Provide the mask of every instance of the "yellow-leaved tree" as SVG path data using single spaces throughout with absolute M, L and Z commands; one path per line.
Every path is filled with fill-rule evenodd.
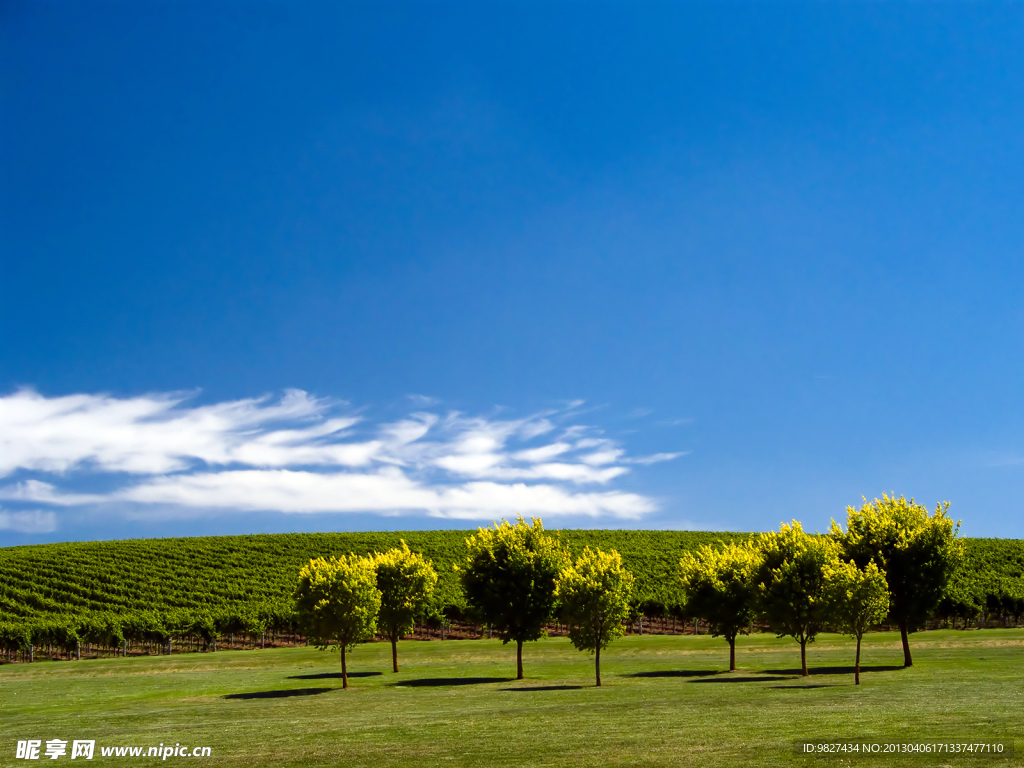
M 411 551 L 403 539 L 401 548 L 396 548 L 375 556 L 376 584 L 381 593 L 381 603 L 379 615 L 379 623 L 382 633 L 392 642 L 393 672 L 399 672 L 397 641 L 413 629 L 415 620 L 426 612 L 431 601 L 438 578 L 430 560 L 417 553 Z
M 782 524 L 779 532 L 768 532 L 759 536 L 756 546 L 762 558 L 756 573 L 758 611 L 779 637 L 791 636 L 801 645 L 801 674 L 807 677 L 806 647 L 822 629 L 827 618 L 827 604 L 824 575 L 826 567 L 836 559 L 837 545 L 828 537 L 804 533 L 800 523 L 794 520 L 792 525 Z
M 873 562 L 869 562 L 866 568 L 860 570 L 855 563 L 836 560 L 825 567 L 825 592 L 828 605 L 827 611 L 830 622 L 843 631 L 856 637 L 857 643 L 855 663 L 855 684 L 860 685 L 860 662 L 862 637 L 869 627 L 883 620 L 888 615 L 890 598 L 884 575 Z
M 624 632 L 623 624 L 629 614 L 634 582 L 634 576 L 624 568 L 619 552 L 606 553 L 587 548 L 573 564 L 567 566 L 559 573 L 556 591 L 560 616 L 567 625 L 570 641 L 578 650 L 592 652 L 595 656 L 596 685 L 601 687 L 600 652 Z
M 962 557 L 964 544 L 958 537 L 960 522 L 954 524 L 948 513 L 949 502 L 937 505 L 934 514 L 930 515 L 925 507 L 903 497 L 883 495 L 883 499 L 865 503 L 859 511 L 849 506 L 846 532 L 833 520 L 830 533 L 840 546 L 844 560 L 852 560 L 862 569 L 872 561 L 885 576 L 890 598 L 889 615 L 900 628 L 904 654 L 904 667 L 912 666 L 908 634 L 920 628 L 938 605 L 945 594 L 948 584 Z
M 523 679 L 522 651 L 523 643 L 544 637 L 543 625 L 552 618 L 554 612 L 556 581 L 569 556 L 557 539 L 544 533 L 542 521 L 535 517 L 529 525 L 520 515 L 515 526 L 504 520 L 490 528 L 480 528 L 477 533 L 466 540 L 468 552 L 464 566 L 458 568 L 470 610 L 482 621 L 498 633 L 504 644 L 513 641 L 517 643 L 517 679 Z
M 757 587 L 755 579 L 762 558 L 760 552 L 749 542 L 727 544 L 721 548 L 705 546 L 694 553 L 686 552 L 679 563 L 679 575 L 682 585 L 687 615 L 703 619 L 708 623 L 714 636 L 723 636 L 730 645 L 730 671 L 736 670 L 735 643 L 738 634 L 747 632 L 757 613 Z
M 346 653 L 358 643 L 371 639 L 376 631 L 377 616 L 381 605 L 381 594 L 376 585 L 376 572 L 372 559 L 350 555 L 339 558 L 315 558 L 300 570 L 297 586 L 293 595 L 300 625 L 310 640 L 320 649 L 336 648 L 340 651 L 342 671 L 343 687 L 348 688 Z

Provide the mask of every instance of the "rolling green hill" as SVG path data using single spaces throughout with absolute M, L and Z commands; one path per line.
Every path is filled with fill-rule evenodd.
M 439 603 L 456 615 L 465 604 L 453 565 L 465 552 L 464 540 L 472 531 L 412 531 L 398 532 L 286 534 L 134 540 L 50 544 L 0 548 L 0 622 L 17 623 L 70 615 L 152 613 L 264 614 L 271 625 L 289 614 L 289 599 L 298 569 L 312 557 L 383 551 L 405 540 L 411 548 L 431 558 L 439 574 Z M 675 568 L 683 552 L 708 543 L 743 539 L 753 534 L 673 531 L 567 530 L 556 532 L 575 553 L 587 546 L 620 551 L 627 567 L 637 576 L 638 599 L 651 614 L 661 612 L 677 603 Z M 953 584 L 956 597 L 984 608 L 987 596 L 1003 594 L 1024 595 L 1024 540 L 966 539 L 965 566 Z

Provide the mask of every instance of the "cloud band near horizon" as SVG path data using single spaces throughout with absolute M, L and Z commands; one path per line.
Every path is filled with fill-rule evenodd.
M 267 397 L 189 406 L 190 394 L 159 393 L 127 398 L 82 394 L 48 398 L 27 388 L 0 398 L 0 498 L 13 509 L 0 510 L 0 529 L 34 532 L 56 527 L 53 509 L 128 509 L 136 513 L 164 514 L 169 509 L 243 513 L 257 511 L 296 513 L 363 512 L 383 515 L 420 514 L 447 519 L 484 520 L 517 515 L 581 515 L 595 518 L 638 519 L 658 509 L 655 499 L 609 487 L 634 466 L 675 459 L 681 452 L 629 458 L 620 444 L 577 422 L 579 403 L 517 419 L 471 417 L 455 412 L 440 413 L 429 400 L 418 398 L 421 408 L 395 421 L 374 423 L 344 402 L 314 397 L 300 390 L 288 390 L 278 401 Z

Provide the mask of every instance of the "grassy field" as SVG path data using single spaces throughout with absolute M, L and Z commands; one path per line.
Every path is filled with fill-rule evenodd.
M 99 746 L 175 744 L 212 747 L 212 756 L 202 760 L 170 756 L 165 763 L 200 762 L 206 765 L 478 766 L 733 765 L 1024 765 L 1024 630 L 971 631 L 936 631 L 912 636 L 916 667 L 902 670 L 898 634 L 878 633 L 865 638 L 863 685 L 853 686 L 851 640 L 827 634 L 809 648 L 810 678 L 798 677 L 799 649 L 794 641 L 760 634 L 738 640 L 739 672 L 727 673 L 727 644 L 706 636 L 631 636 L 618 641 L 603 655 L 604 688 L 593 688 L 593 662 L 561 637 L 528 644 L 524 652 L 527 680 L 514 681 L 514 647 L 487 640 L 402 643 L 402 673 L 390 673 L 388 643 L 363 644 L 350 655 L 351 689 L 342 692 L 337 654 L 302 648 L 0 666 L 0 765 L 27 765 L 14 757 L 18 739 L 96 739 L 95 764 L 145 765 L 160 762 L 157 758 L 100 757 Z M 791 748 L 795 739 L 837 739 L 857 737 L 898 741 L 1016 739 L 1017 756 L 998 758 L 952 757 L 852 758 L 795 756 Z

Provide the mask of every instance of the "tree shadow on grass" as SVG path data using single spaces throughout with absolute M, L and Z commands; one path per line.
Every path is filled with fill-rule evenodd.
M 805 685 L 787 685 L 771 686 L 770 688 L 777 690 L 786 690 L 790 689 L 797 690 L 797 689 L 802 690 L 831 687 L 840 687 L 840 684 L 807 684 Z
M 306 675 L 298 675 L 290 676 L 286 679 L 318 680 L 321 679 L 342 679 L 342 675 L 339 671 L 334 673 L 325 673 Z M 351 672 L 347 673 L 347 678 L 355 678 L 377 676 L 381 675 L 381 672 L 373 671 L 375 672 Z
M 254 692 L 240 693 L 225 695 L 223 698 L 231 700 L 242 700 L 257 699 L 280 698 L 315 695 L 324 693 L 337 689 L 331 688 L 304 688 L 300 689 L 290 689 Z
M 631 673 L 623 675 L 625 677 L 646 678 L 665 677 L 704 677 L 717 675 L 726 673 L 719 671 L 696 670 L 663 670 L 659 671 L 651 671 Z
M 732 683 L 757 682 L 766 682 L 788 680 L 794 679 L 790 676 L 772 675 L 766 675 L 754 676 L 746 675 L 744 676 L 724 676 L 711 679 L 699 679 L 691 681 L 693 683 Z
M 854 666 L 848 666 L 808 667 L 811 675 L 844 674 L 853 675 L 855 671 Z M 874 666 L 861 666 L 861 672 L 875 672 L 898 671 L 904 669 L 903 665 L 876 665 Z M 763 674 L 796 675 L 801 675 L 801 671 L 798 667 L 793 669 L 784 669 L 762 670 Z
M 456 686 L 482 684 L 505 682 L 510 682 L 513 678 L 501 677 L 503 678 L 491 677 L 455 677 L 451 678 L 425 678 L 402 681 L 394 683 L 395 686 L 414 687 Z
M 508 691 L 530 692 L 545 691 L 572 690 L 579 690 L 583 688 L 583 686 L 577 685 L 550 685 L 546 686 L 532 686 L 514 687 L 502 689 Z

